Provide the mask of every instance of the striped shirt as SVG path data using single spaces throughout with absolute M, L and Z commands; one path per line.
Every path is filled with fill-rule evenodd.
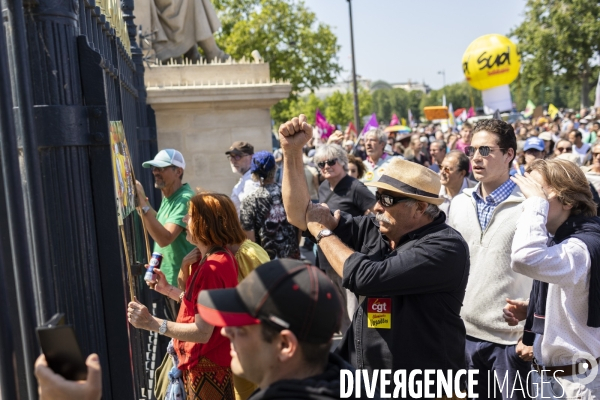
M 516 185 L 511 179 L 509 179 L 501 185 L 486 197 L 482 199 L 481 192 L 481 183 L 478 183 L 473 192 L 473 196 L 476 202 L 478 218 L 482 232 L 485 231 L 486 228 L 496 207 L 510 196 Z

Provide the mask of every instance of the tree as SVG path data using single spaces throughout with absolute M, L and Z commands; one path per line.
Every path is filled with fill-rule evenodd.
M 340 47 L 335 36 L 328 25 L 318 22 L 315 14 L 308 9 L 302 1 L 292 0 L 215 0 L 215 6 L 222 24 L 222 30 L 216 36 L 217 44 L 235 59 L 249 56 L 253 50 L 258 50 L 265 61 L 269 63 L 271 78 L 289 80 L 292 86 L 292 93 L 290 99 L 278 103 L 272 110 L 272 116 L 277 121 L 286 120 L 291 116 L 289 107 L 293 104 L 298 93 L 306 89 L 313 90 L 325 84 L 333 83 L 341 70 L 337 56 Z
M 448 85 L 441 89 L 437 90 L 433 90 L 422 99 L 420 108 L 428 106 L 438 106 L 442 105 L 443 94 L 446 94 L 447 105 L 452 104 L 454 109 L 463 108 L 468 108 L 472 106 L 477 107 L 481 107 L 482 105 L 481 91 L 471 88 L 470 85 L 465 81 L 449 85 Z M 471 97 L 473 100 L 473 105 L 471 102 Z
M 348 125 L 350 121 L 354 122 L 354 105 L 353 94 L 350 90 L 344 93 L 337 91 L 325 99 L 324 103 L 325 103 L 324 115 L 330 123 L 344 127 Z M 359 87 L 358 90 L 359 115 L 361 118 L 371 114 L 372 106 L 372 97 L 370 92 L 363 87 Z
M 528 0 L 526 5 L 524 21 L 509 34 L 518 40 L 524 68 L 522 73 L 525 80 L 542 93 L 550 80 L 556 76 L 560 76 L 562 81 L 567 84 L 577 84 L 580 88 L 580 103 L 582 107 L 589 107 L 590 78 L 597 76 L 598 69 L 591 60 L 598 55 L 600 48 L 600 8 L 597 1 L 589 0 Z

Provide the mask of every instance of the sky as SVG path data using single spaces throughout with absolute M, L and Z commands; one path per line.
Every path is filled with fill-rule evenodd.
M 499 1 L 479 0 L 352 0 L 352 6 L 357 74 L 372 81 L 381 80 L 392 83 L 411 81 L 424 82 L 434 89 L 443 87 L 444 76 L 438 71 L 445 71 L 445 84 L 457 83 L 464 79 L 461 63 L 463 53 L 471 42 L 480 36 L 493 33 L 506 35 L 523 20 L 525 0 L 505 0 Z M 352 72 L 348 4 L 347 0 L 304 0 L 306 6 L 317 14 L 318 21 L 329 25 L 338 38 L 341 48 L 338 54 L 339 62 L 344 69 L 339 80 L 349 79 Z

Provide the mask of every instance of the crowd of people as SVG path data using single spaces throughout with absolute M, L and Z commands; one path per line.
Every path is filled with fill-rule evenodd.
M 600 182 L 600 125 L 583 110 L 554 119 L 545 117 L 508 123 L 498 119 L 487 119 L 444 132 L 434 123 L 417 127 L 414 133 L 388 133 L 382 128 L 371 129 L 359 137 L 337 131 L 327 138 L 320 138 L 302 114 L 279 127 L 280 148 L 277 152 L 258 151 L 248 142 L 234 142 L 225 153 L 239 179 L 230 195 L 193 191 L 183 180 L 185 161 L 179 151 L 167 148 L 146 163 L 164 197 L 158 212 L 149 204 L 141 184 L 137 185 L 139 211 L 164 261 L 148 284 L 162 299 L 161 315 L 152 315 L 146 305 L 134 300 L 128 306 L 128 321 L 136 328 L 159 332 L 167 352 L 156 378 L 158 399 L 325 399 L 340 398 L 340 370 L 365 370 L 372 375 L 379 370 L 480 370 L 474 393 L 480 398 L 518 399 L 539 398 L 597 398 L 600 394 L 600 379 L 597 366 L 600 355 L 600 220 L 597 216 Z M 90 379 L 70 386 L 50 371 L 42 355 L 35 366 L 43 398 L 83 398 L 80 393 L 100 393 L 98 358 L 89 359 Z M 316 255 L 315 267 L 302 257 L 299 244 Z M 334 353 L 330 351 L 335 333 L 344 334 Z M 68 390 L 78 391 L 81 397 L 67 397 Z

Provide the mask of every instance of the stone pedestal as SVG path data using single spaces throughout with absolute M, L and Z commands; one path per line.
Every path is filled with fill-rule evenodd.
M 239 178 L 238 173 L 233 173 L 225 154 L 233 141 L 242 140 L 251 143 L 256 151 L 265 150 L 272 151 L 272 135 L 270 107 L 279 101 L 288 97 L 292 87 L 289 83 L 270 81 L 268 63 L 229 62 L 220 64 L 169 65 L 147 68 L 145 75 L 148 96 L 147 101 L 155 109 L 159 149 L 173 148 L 182 152 L 187 164 L 183 182 L 188 182 L 192 187 L 229 194 Z

